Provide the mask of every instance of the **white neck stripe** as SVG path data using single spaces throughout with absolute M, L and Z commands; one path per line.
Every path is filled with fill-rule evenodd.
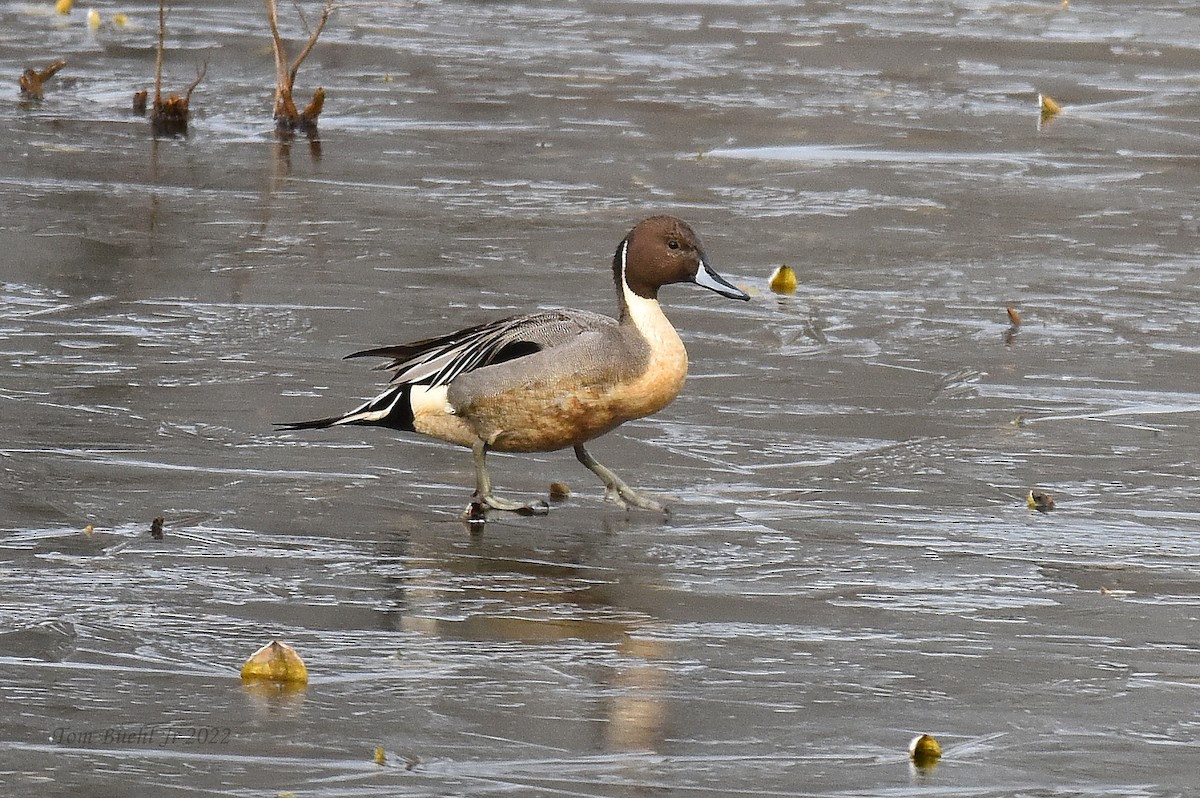
M 628 238 L 622 242 L 620 252 L 620 274 L 623 292 L 627 285 L 627 277 L 626 273 L 627 261 L 627 256 L 629 244 Z

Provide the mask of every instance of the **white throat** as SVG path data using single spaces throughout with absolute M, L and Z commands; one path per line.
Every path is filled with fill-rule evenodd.
M 627 311 L 632 322 L 645 339 L 655 348 L 664 344 L 673 345 L 682 345 L 677 333 L 663 312 L 658 301 L 640 296 L 630 289 L 626 273 L 627 263 L 628 241 L 624 241 L 620 251 L 620 287 Z

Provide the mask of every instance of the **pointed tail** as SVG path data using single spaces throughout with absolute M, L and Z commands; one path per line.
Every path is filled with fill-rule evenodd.
M 361 425 L 382 426 L 403 431 L 413 431 L 413 412 L 411 400 L 412 385 L 402 384 L 390 388 L 383 393 L 344 415 L 300 422 L 276 424 L 277 430 L 286 431 L 321 429 L 346 425 Z

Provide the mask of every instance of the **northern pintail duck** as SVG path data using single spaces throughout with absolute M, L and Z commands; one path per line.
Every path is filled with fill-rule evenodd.
M 678 396 L 686 377 L 688 362 L 684 345 L 660 307 L 657 291 L 664 285 L 689 281 L 730 298 L 746 300 L 750 297 L 714 272 L 695 233 L 682 219 L 656 215 L 637 224 L 616 249 L 612 267 L 618 298 L 618 319 L 580 310 L 551 310 L 506 318 L 433 338 L 357 352 L 346 357 L 379 357 L 391 359 L 376 368 L 395 371 L 389 389 L 344 415 L 280 426 L 287 430 L 318 429 L 346 425 L 372 425 L 419 433 L 473 449 L 476 487 L 468 514 L 478 519 L 488 509 L 540 514 L 548 510 L 544 502 L 526 504 L 494 496 L 486 462 L 487 451 L 538 452 L 573 447 L 577 460 L 603 480 L 606 498 L 622 504 L 663 511 L 662 505 L 630 487 L 589 453 L 583 445 L 626 422 L 658 412 Z

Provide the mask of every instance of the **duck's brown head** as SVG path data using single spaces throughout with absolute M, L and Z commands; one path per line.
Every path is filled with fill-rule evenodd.
M 729 298 L 748 300 L 748 295 L 725 280 L 711 268 L 698 237 L 688 224 L 674 216 L 662 215 L 648 218 L 638 223 L 620 244 L 614 257 L 614 278 L 620 291 L 625 287 L 634 294 L 645 299 L 657 299 L 658 289 L 664 285 L 682 282 L 692 282 Z

